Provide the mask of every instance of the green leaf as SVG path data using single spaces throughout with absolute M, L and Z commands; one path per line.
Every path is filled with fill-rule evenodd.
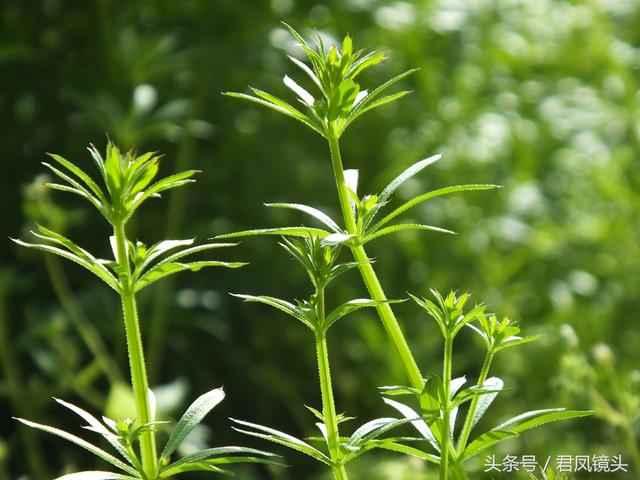
M 414 427 L 432 446 L 438 453 L 440 450 L 438 443 L 436 439 L 428 426 L 418 413 L 415 412 L 411 407 L 396 401 L 383 397 L 383 401 L 388 405 L 397 410 L 404 418 L 409 419 Z
M 583 417 L 592 415 L 595 412 L 589 411 L 573 411 L 562 408 L 548 409 L 527 412 L 512 418 L 483 434 L 468 445 L 463 454 L 465 460 L 477 454 L 495 444 L 507 438 L 516 436 L 525 431 L 544 424 L 561 420 Z
M 361 110 L 367 107 L 370 103 L 374 101 L 388 88 L 402 79 L 411 74 L 417 71 L 419 69 L 411 69 L 400 74 L 392 78 L 376 88 L 370 92 L 368 96 L 353 109 L 348 120 L 349 123 L 354 119 L 361 114 Z
M 459 192 L 485 190 L 500 188 L 500 185 L 482 184 L 469 184 L 465 185 L 459 185 L 446 187 L 434 190 L 418 196 L 406 202 L 381 219 L 371 230 L 375 231 L 397 216 L 415 206 L 423 202 L 436 197 Z
M 171 455 L 187 436 L 203 419 L 210 411 L 224 399 L 225 395 L 222 388 L 217 388 L 206 393 L 197 398 L 188 408 L 177 423 L 170 436 L 161 454 L 161 457 L 168 459 Z
M 332 465 L 331 459 L 321 452 L 305 442 L 295 437 L 271 428 L 231 418 L 232 421 L 240 425 L 258 430 L 259 432 L 243 430 L 239 428 L 233 427 L 236 431 L 267 440 L 288 447 L 305 454 L 327 465 Z
M 378 198 L 379 202 L 386 202 L 397 189 L 405 182 L 428 166 L 440 160 L 443 154 L 436 154 L 413 164 L 390 182 L 383 190 Z
M 82 180 L 95 196 L 102 204 L 108 204 L 107 198 L 101 189 L 89 175 L 72 163 L 68 161 L 59 155 L 53 154 L 47 154 L 53 159 L 72 173 L 81 180 Z
M 440 464 L 440 457 L 432 454 L 427 453 L 419 449 L 403 444 L 391 441 L 389 442 L 382 442 L 377 445 L 377 448 L 379 448 L 404 454 L 407 455 L 416 457 L 436 464 Z
M 331 233 L 321 229 L 308 227 L 284 227 L 280 228 L 273 228 L 249 230 L 219 235 L 213 238 L 220 239 L 235 238 L 248 236 L 271 235 L 291 236 L 298 237 L 307 237 L 311 236 L 321 238 L 328 236 Z
M 34 244 L 11 238 L 12 241 L 24 247 L 37 249 L 66 258 L 82 266 L 93 273 L 101 279 L 117 292 L 120 291 L 119 283 L 106 267 L 97 261 L 93 262 L 68 251 L 54 246 L 43 244 Z
M 328 235 L 322 239 L 321 244 L 323 247 L 330 246 L 335 246 L 341 244 L 345 244 L 354 238 L 355 238 L 355 234 L 341 233 L 334 233 L 329 235 Z
M 286 56 L 297 66 L 306 73 L 317 86 L 322 90 L 322 85 L 319 79 L 310 67 L 305 64 L 305 63 L 290 55 Z
M 313 207 L 304 204 L 288 203 L 269 203 L 265 206 L 275 208 L 283 208 L 301 211 L 310 215 L 317 219 L 336 233 L 344 233 L 342 229 L 338 226 L 336 222 L 323 212 Z
M 483 394 L 479 396 L 476 409 L 472 418 L 471 425 L 471 430 L 475 426 L 482 417 L 498 395 L 498 392 L 493 393 Z M 483 388 L 502 390 L 504 383 L 499 377 L 489 377 L 483 384 Z
M 268 102 L 288 111 L 289 112 L 288 116 L 290 116 L 308 125 L 309 126 L 313 127 L 313 123 L 311 119 L 291 105 L 283 100 L 267 92 L 251 87 L 251 90 L 259 97 Z
M 42 164 L 63 180 L 64 180 L 74 188 L 68 187 L 66 189 L 64 185 L 54 184 L 47 184 L 57 190 L 70 192 L 81 196 L 90 202 L 97 209 L 102 213 L 106 211 L 106 204 L 103 204 L 100 200 L 90 193 L 90 191 L 77 181 L 60 170 L 46 162 L 42 162 Z
M 512 432 L 520 433 L 535 427 L 548 423 L 566 419 L 578 418 L 592 415 L 596 412 L 590 411 L 583 411 L 567 410 L 563 408 L 558 408 L 554 409 L 546 409 L 526 412 L 510 419 L 491 430 L 503 430 L 507 429 Z
M 363 239 L 363 243 L 367 243 L 377 238 L 393 233 L 409 230 L 414 230 L 433 231 L 451 234 L 456 234 L 453 231 L 439 227 L 421 224 L 399 224 L 381 228 L 369 234 Z
M 241 294 L 231 294 L 234 296 L 242 299 L 246 302 L 251 302 L 262 303 L 273 307 L 283 312 L 300 321 L 314 332 L 317 327 L 304 315 L 303 315 L 295 305 L 287 301 L 273 297 L 267 296 L 257 296 Z
M 360 447 L 381 435 L 399 426 L 410 422 L 412 420 L 404 418 L 400 419 L 394 418 L 378 418 L 368 422 L 359 427 L 349 438 L 347 444 L 356 447 Z
M 385 54 L 381 51 L 371 51 L 354 62 L 351 65 L 347 71 L 346 76 L 353 79 L 357 77 L 362 71 L 381 62 L 385 59 Z
M 462 460 L 465 461 L 470 458 L 506 439 L 519 435 L 518 433 L 510 431 L 506 431 L 494 429 L 481 435 L 468 445 L 461 456 Z
M 113 447 L 119 453 L 133 466 L 137 464 L 137 459 L 133 459 L 129 454 L 124 446 L 120 442 L 117 436 L 106 428 L 100 421 L 88 412 L 77 406 L 54 397 L 54 400 L 58 403 L 72 411 L 85 420 L 89 424 L 90 429 L 103 436 Z
M 72 434 L 54 427 L 36 423 L 31 421 L 20 418 L 15 418 L 15 419 L 28 426 L 51 434 L 57 436 L 77 445 L 116 467 L 132 475 L 137 477 L 137 471 L 131 467 L 105 451 L 82 439 Z
M 339 319 L 357 310 L 368 307 L 375 307 L 382 303 L 397 303 L 404 300 L 389 301 L 391 300 L 381 301 L 373 300 L 371 299 L 361 298 L 351 300 L 337 307 L 327 315 L 323 326 L 325 330 L 334 324 Z
M 533 335 L 525 337 L 514 336 L 510 337 L 504 340 L 495 350 L 496 352 L 501 350 L 507 348 L 528 343 L 538 340 L 542 335 Z
M 265 451 L 244 447 L 229 446 L 225 447 L 219 447 L 202 450 L 186 456 L 180 459 L 161 470 L 161 475 L 164 479 L 183 471 L 181 468 L 190 464 L 198 464 L 204 462 L 208 462 L 211 457 L 225 457 L 218 459 L 216 463 L 238 463 L 233 461 L 233 457 L 227 457 L 230 455 L 240 454 L 259 455 L 267 457 L 275 457 L 275 455 Z M 251 457 L 252 463 L 265 462 L 255 457 Z
M 366 106 L 361 107 L 354 113 L 348 116 L 347 121 L 344 128 L 352 123 L 356 119 L 360 116 L 367 112 L 371 110 L 392 102 L 397 100 L 411 93 L 411 91 L 401 91 L 394 94 L 389 95 L 373 101 L 366 102 Z M 368 95 L 360 102 L 355 104 L 356 108 L 366 101 Z
M 279 103 L 273 103 L 260 98 L 245 94 L 233 92 L 223 92 L 224 95 L 236 98 L 247 100 L 267 107 L 284 114 L 301 122 L 318 133 L 324 136 L 324 132 L 319 128 L 305 115 L 291 106 L 288 108 L 281 105 L 289 105 L 279 99 Z
M 65 475 L 56 478 L 56 480 L 137 480 L 141 477 L 135 476 L 135 477 L 111 472 L 97 471 L 84 471 Z
M 160 279 L 173 274 L 187 270 L 195 272 L 205 267 L 216 267 L 239 268 L 247 264 L 243 262 L 204 261 L 195 261 L 186 263 L 170 262 L 160 262 L 146 271 L 135 283 L 135 287 L 134 291 L 136 292 Z

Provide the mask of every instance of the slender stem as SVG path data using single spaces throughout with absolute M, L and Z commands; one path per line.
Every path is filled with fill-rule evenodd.
M 449 333 L 445 338 L 444 358 L 443 367 L 443 376 L 444 404 L 442 408 L 443 418 L 442 422 L 443 426 L 441 433 L 441 450 L 440 473 L 440 480 L 448 480 L 448 472 L 450 437 L 450 409 L 451 397 L 452 354 L 453 338 Z
M 123 222 L 114 226 L 114 233 L 116 241 L 118 262 L 121 269 L 120 276 L 121 284 L 121 297 L 131 374 L 131 381 L 135 399 L 139 425 L 149 424 L 152 420 L 148 391 L 148 384 L 137 307 L 132 283 L 131 270 L 126 247 L 126 236 Z M 146 477 L 151 480 L 156 478 L 156 451 L 155 432 L 151 428 L 140 434 L 140 444 L 142 464 Z
M 327 433 L 329 452 L 333 463 L 332 468 L 333 475 L 335 480 L 347 480 L 347 475 L 344 465 L 339 464 L 340 446 L 339 430 L 333 392 L 327 343 L 326 336 L 326 332 L 319 328 L 316 332 L 316 350 L 322 400 L 322 407 Z M 319 287 L 316 292 L 316 313 L 319 325 L 324 323 L 325 308 L 324 305 L 324 287 Z
M 380 303 L 376 308 L 381 321 L 402 362 L 408 378 L 413 387 L 422 389 L 424 382 L 419 369 L 392 309 L 388 303 Z M 329 145 L 340 204 L 347 232 L 351 234 L 357 234 L 357 227 L 351 207 L 342 163 L 338 137 L 332 130 L 328 136 Z M 351 248 L 354 257 L 358 263 L 360 272 L 364 282 L 372 298 L 377 301 L 386 302 L 387 298 L 363 246 L 359 245 Z
M 472 399 L 457 445 L 458 451 L 457 453 L 458 457 L 462 454 L 469 438 L 470 433 L 473 426 L 473 420 L 481 395 L 477 395 Z M 483 363 L 477 382 L 478 386 L 482 387 L 487 377 L 492 361 L 494 353 L 490 350 L 488 350 Z

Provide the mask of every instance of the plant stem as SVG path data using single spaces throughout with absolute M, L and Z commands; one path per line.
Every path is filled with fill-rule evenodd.
M 444 404 L 442 409 L 443 417 L 442 423 L 443 427 L 441 433 L 441 450 L 440 473 L 440 480 L 448 480 L 449 447 L 450 445 L 450 413 L 451 393 L 452 355 L 453 339 L 451 335 L 447 333 L 445 340 L 443 370 L 443 376 Z
M 472 426 L 473 417 L 476 411 L 479 400 L 482 395 L 477 395 L 472 399 L 458 442 L 457 449 L 458 447 L 457 456 L 461 456 L 466 446 L 473 424 Z M 487 377 L 493 358 L 493 353 L 490 349 L 486 355 L 477 382 L 478 386 L 482 387 Z
M 331 379 L 329 357 L 325 331 L 320 328 L 316 331 L 316 350 L 322 400 L 322 408 L 327 432 L 329 452 L 333 463 L 332 468 L 333 475 L 335 480 L 347 480 L 347 475 L 344 465 L 339 464 L 340 446 L 339 430 L 336 412 Z M 324 303 L 324 287 L 319 287 L 316 292 L 316 313 L 319 325 L 324 323 L 325 310 Z
M 389 304 L 381 302 L 376 308 L 381 321 L 401 360 L 409 381 L 414 388 L 422 389 L 424 381 L 419 369 L 397 320 Z M 333 129 L 328 136 L 329 147 L 331 155 L 333 170 L 338 192 L 340 204 L 347 232 L 351 234 L 357 235 L 357 227 L 351 207 L 349 196 L 345 179 L 338 138 Z M 350 248 L 358 265 L 360 273 L 372 299 L 377 301 L 386 302 L 387 298 L 363 246 L 359 245 Z
M 131 374 L 131 378 L 139 424 L 144 425 L 152 422 L 148 390 L 148 384 L 137 307 L 132 283 L 130 263 L 127 253 L 125 228 L 123 223 L 119 223 L 113 226 L 117 249 L 117 260 L 121 269 L 120 275 L 121 285 L 121 297 Z M 147 478 L 156 479 L 156 450 L 155 433 L 152 428 L 141 433 L 140 440 L 141 457 L 143 469 Z

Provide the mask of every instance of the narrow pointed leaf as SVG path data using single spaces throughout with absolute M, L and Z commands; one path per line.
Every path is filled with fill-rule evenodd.
M 295 437 L 271 428 L 256 424 L 235 419 L 230 419 L 234 422 L 242 426 L 248 427 L 258 431 L 257 432 L 244 430 L 234 427 L 233 428 L 238 431 L 243 433 L 274 442 L 306 454 L 328 465 L 331 465 L 331 459 L 321 452 L 305 442 Z
M 77 406 L 59 399 L 54 398 L 55 401 L 72 411 L 84 419 L 93 430 L 103 436 L 114 448 L 119 453 L 133 466 L 135 462 L 130 456 L 126 449 L 119 441 L 117 436 L 106 428 L 100 421 L 88 412 Z
M 493 403 L 499 392 L 494 393 L 490 393 L 479 396 L 476 409 L 472 418 L 471 425 L 471 430 L 483 416 L 489 407 Z M 482 386 L 491 389 L 502 390 L 504 383 L 499 377 L 491 377 L 487 378 Z
M 206 267 L 216 267 L 239 268 L 247 264 L 240 262 L 206 261 L 196 261 L 194 262 L 183 263 L 173 262 L 167 263 L 163 262 L 152 267 L 143 274 L 135 283 L 135 292 L 139 291 L 143 288 L 158 280 L 167 276 L 187 270 L 194 272 Z
M 413 409 L 406 405 L 388 398 L 383 398 L 384 402 L 395 409 L 406 418 L 409 419 L 414 427 L 433 447 L 436 451 L 440 451 L 439 445 L 430 429 L 418 413 L 416 413 Z
M 337 223 L 326 214 L 318 209 L 304 204 L 288 203 L 268 203 L 270 204 L 265 204 L 267 207 L 292 209 L 304 212 L 312 216 L 337 233 L 343 233 L 342 229 L 337 224 Z
M 107 203 L 107 199 L 103 192 L 93 179 L 87 174 L 82 170 L 72 163 L 65 159 L 59 155 L 55 154 L 47 154 L 57 162 L 75 175 L 81 180 L 102 203 Z
M 81 438 L 67 432 L 54 427 L 37 423 L 27 420 L 19 418 L 15 419 L 28 426 L 51 434 L 57 436 L 77 445 L 116 467 L 132 475 L 137 476 L 136 470 L 105 451 L 97 447 Z
M 393 226 L 384 227 L 366 236 L 363 243 L 369 242 L 377 238 L 393 233 L 409 230 L 436 231 L 441 233 L 456 234 L 453 231 L 439 227 L 429 225 L 419 224 L 398 224 Z
M 326 316 L 324 325 L 325 329 L 328 328 L 341 318 L 357 310 L 368 307 L 375 307 L 382 303 L 393 303 L 390 301 L 378 301 L 370 299 L 363 298 L 359 299 L 353 299 L 337 307 Z
M 436 197 L 459 192 L 474 191 L 495 189 L 500 187 L 499 185 L 485 184 L 469 184 L 465 185 L 459 185 L 446 187 L 434 190 L 418 196 L 406 202 L 381 219 L 372 229 L 375 231 L 402 213 L 419 204 Z
M 493 430 L 508 430 L 512 432 L 520 433 L 535 427 L 548 423 L 566 419 L 578 418 L 593 415 L 594 411 L 583 411 L 567 410 L 563 408 L 550 409 L 531 411 L 522 414 L 512 418 L 494 428 Z
M 397 189 L 405 182 L 428 166 L 440 160 L 442 156 L 441 154 L 436 154 L 413 164 L 390 182 L 383 190 L 379 197 L 379 202 L 386 202 Z
M 322 86 L 320 81 L 312 69 L 303 62 L 294 57 L 290 55 L 286 56 L 297 66 L 306 73 L 317 86 L 322 90 Z
M 267 296 L 258 296 L 239 294 L 231 294 L 234 296 L 242 299 L 246 302 L 251 302 L 262 303 L 273 307 L 283 312 L 300 321 L 315 332 L 315 327 L 297 308 L 294 304 L 278 298 Z
M 245 94 L 232 92 L 225 92 L 224 95 L 236 98 L 247 100 L 267 107 L 277 111 L 297 120 L 303 123 L 313 130 L 323 135 L 324 135 L 321 129 L 314 125 L 308 117 L 292 107 L 289 109 L 257 97 Z
M 432 454 L 427 453 L 417 448 L 403 444 L 395 442 L 382 442 L 376 447 L 383 449 L 396 452 L 415 457 L 428 461 L 432 463 L 439 464 L 440 462 L 440 457 Z
M 66 250 L 54 246 L 42 244 L 34 244 L 22 241 L 21 239 L 10 239 L 19 245 L 29 248 L 32 248 L 55 254 L 68 259 L 82 266 L 96 275 L 116 291 L 119 291 L 119 283 L 111 273 L 102 265 L 98 263 L 92 263 Z
M 84 471 L 65 475 L 56 478 L 56 480 L 137 480 L 140 478 L 121 474 L 117 473 L 100 471 Z
M 265 451 L 244 447 L 229 446 L 225 447 L 219 447 L 202 450 L 184 457 L 171 464 L 162 470 L 163 477 L 169 477 L 178 472 L 173 472 L 180 467 L 189 464 L 194 464 L 207 461 L 215 457 L 226 457 L 218 463 L 233 463 L 231 455 L 242 454 L 256 455 L 268 457 L 275 457 L 275 455 Z
M 169 458 L 187 436 L 203 419 L 210 411 L 224 399 L 225 395 L 223 389 L 219 388 L 210 391 L 197 398 L 188 408 L 182 416 L 174 428 L 161 454 L 162 457 Z
M 518 433 L 510 431 L 498 430 L 494 429 L 481 435 L 468 445 L 462 454 L 463 462 L 470 458 L 506 439 L 520 435 Z
M 249 230 L 220 235 L 219 235 L 214 238 L 219 239 L 236 238 L 240 237 L 266 235 L 274 235 L 285 236 L 304 237 L 315 236 L 319 238 L 323 238 L 331 234 L 325 230 L 309 227 L 283 227 L 281 228 L 273 228 Z

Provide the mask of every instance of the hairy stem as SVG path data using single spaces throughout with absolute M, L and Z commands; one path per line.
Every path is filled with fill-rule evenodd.
M 339 430 L 334 400 L 326 335 L 325 331 L 318 330 L 316 333 L 316 349 L 322 401 L 322 407 L 325 424 L 327 431 L 328 443 L 330 456 L 333 462 L 332 471 L 335 480 L 347 480 L 347 475 L 344 465 L 339 465 L 340 444 Z M 324 287 L 319 287 L 316 293 L 316 313 L 320 326 L 324 323 L 325 310 L 324 303 Z
M 478 403 L 482 395 L 477 395 L 472 399 L 457 445 L 458 451 L 457 456 L 461 456 L 467 444 L 472 427 L 472 423 L 474 415 L 477 409 Z M 478 386 L 482 387 L 487 377 L 493 358 L 493 353 L 490 349 L 486 355 L 477 382 Z
M 117 249 L 117 260 L 120 266 L 121 298 L 125 327 L 131 374 L 131 381 L 136 404 L 137 418 L 140 425 L 148 424 L 152 421 L 148 390 L 148 383 L 139 321 L 131 273 L 130 263 L 127 255 L 126 238 L 124 224 L 120 223 L 113 226 Z M 142 464 L 146 477 L 151 480 L 156 478 L 156 451 L 155 432 L 151 428 L 140 434 L 140 444 Z
M 376 308 L 381 321 L 401 360 L 409 381 L 414 388 L 422 389 L 424 381 L 419 369 L 392 309 L 388 303 L 380 303 Z M 341 157 L 338 137 L 333 131 L 329 134 L 328 139 L 334 173 L 342 212 L 347 232 L 351 234 L 357 234 L 357 227 L 351 207 Z M 361 276 L 372 298 L 377 301 L 386 302 L 387 298 L 363 246 L 359 245 L 350 248 L 358 264 Z
M 440 480 L 448 480 L 448 471 L 450 439 L 450 419 L 451 387 L 452 363 L 452 355 L 453 339 L 449 333 L 445 338 L 443 370 L 443 384 L 444 396 L 442 410 L 443 417 L 442 421 L 443 427 L 441 433 L 441 450 L 440 473 Z

